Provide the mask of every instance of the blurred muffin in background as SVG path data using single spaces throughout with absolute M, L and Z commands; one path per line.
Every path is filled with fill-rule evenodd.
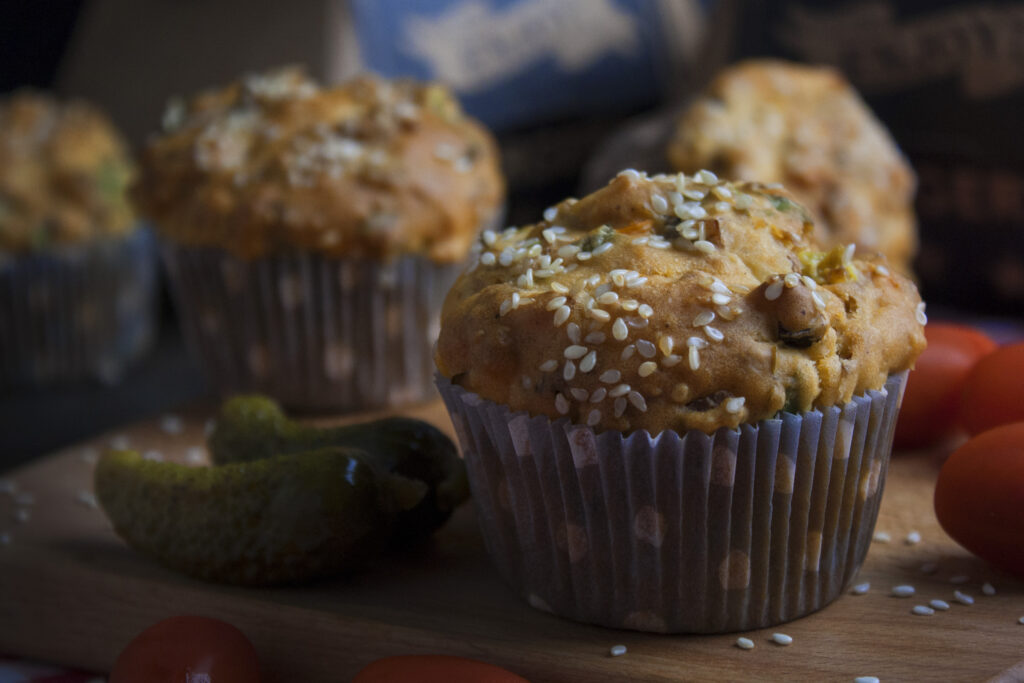
M 899 269 L 908 273 L 918 244 L 913 201 L 916 182 L 912 169 L 888 133 L 844 77 L 832 68 L 800 65 L 777 60 L 749 60 L 725 69 L 682 114 L 668 148 L 669 161 L 676 170 L 692 173 L 704 167 L 728 179 L 781 183 L 812 213 L 817 240 L 828 247 L 853 242 L 862 250 L 882 253 Z
M 224 88 L 170 103 L 162 131 L 147 144 L 136 192 L 141 208 L 156 223 L 186 335 L 216 387 L 223 392 L 256 391 L 270 394 L 292 408 L 312 410 L 355 410 L 419 401 L 433 396 L 431 351 L 443 296 L 459 271 L 480 228 L 499 220 L 504 194 L 496 146 L 490 134 L 463 113 L 449 91 L 438 85 L 364 77 L 325 89 L 294 68 L 244 78 Z
M 127 147 L 105 116 L 84 101 L 62 103 L 43 93 L 22 90 L 0 101 L 0 348 L 0 386 L 36 384 L 94 376 L 108 382 L 118 379 L 127 364 L 148 348 L 154 336 L 153 302 L 155 287 L 152 239 L 140 229 L 126 193 L 134 168 Z

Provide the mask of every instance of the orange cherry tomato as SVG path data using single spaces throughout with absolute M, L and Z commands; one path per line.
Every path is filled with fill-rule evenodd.
M 528 683 L 527 679 L 494 665 L 461 657 L 445 655 L 403 655 L 383 658 L 373 662 L 356 674 L 352 683 Z
M 929 323 L 925 329 L 928 346 L 918 359 L 909 376 L 896 428 L 894 443 L 900 449 L 922 448 L 934 444 L 956 432 L 960 393 L 964 380 L 978 360 L 997 349 L 996 343 L 976 329 L 960 325 L 943 323 Z
M 969 433 L 977 434 L 999 425 L 1024 420 L 1024 343 L 1016 343 L 1002 347 L 980 360 L 971 370 L 964 383 L 960 404 L 960 420 Z
M 943 529 L 955 540 L 973 553 L 1002 569 L 1024 579 L 1024 518 L 1019 510 L 1024 496 L 1024 421 L 995 428 L 970 439 L 946 460 L 939 473 L 934 500 L 936 515 Z
M 240 630 L 224 621 L 200 616 L 176 616 L 161 621 L 144 630 L 129 643 L 117 658 L 107 683 L 185 683 L 201 680 L 210 683 L 259 683 L 260 677 L 256 652 L 252 644 Z

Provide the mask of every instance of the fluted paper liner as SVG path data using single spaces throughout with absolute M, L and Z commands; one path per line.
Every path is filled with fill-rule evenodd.
M 535 607 L 579 621 L 643 631 L 710 633 L 762 628 L 804 616 L 834 600 L 854 578 L 869 547 L 878 510 L 906 373 L 891 377 L 884 387 L 843 405 L 796 415 L 783 412 L 779 418 L 707 434 L 601 432 L 563 420 L 512 412 L 438 377 L 438 385 L 452 418 L 465 457 L 487 551 L 506 581 Z
M 419 402 L 435 396 L 431 347 L 437 336 L 440 309 L 446 293 L 463 266 L 437 264 L 425 258 L 408 256 L 386 263 L 351 258 L 333 259 L 310 253 L 293 253 L 246 261 L 220 249 L 167 245 L 163 249 L 187 343 L 201 360 L 207 377 L 221 393 L 254 392 L 269 394 L 293 409 L 353 411 Z
M 106 239 L 79 245 L 57 246 L 44 252 L 14 255 L 0 259 L 0 386 L 26 386 L 92 378 L 108 383 L 119 380 L 126 367 L 149 349 L 155 337 L 156 262 L 153 236 L 145 229 L 138 229 L 123 237 Z

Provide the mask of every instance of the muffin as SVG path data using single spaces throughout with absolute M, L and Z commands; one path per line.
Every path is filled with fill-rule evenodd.
M 626 170 L 600 191 L 547 209 L 542 223 L 483 234 L 472 265 L 455 283 L 445 302 L 435 358 L 439 385 L 464 450 L 485 541 L 502 575 L 533 605 L 571 618 L 614 627 L 666 632 L 712 632 L 757 628 L 801 616 L 831 601 L 852 580 L 866 553 L 877 511 L 905 374 L 924 347 L 924 307 L 913 284 L 874 253 L 859 257 L 853 245 L 829 249 L 817 244 L 811 215 L 786 191 L 772 185 L 721 182 L 713 173 L 652 177 Z
M 322 88 L 296 69 L 286 69 L 252 77 L 168 106 L 163 131 L 147 143 L 136 193 L 141 207 L 157 226 L 186 338 L 199 355 L 210 379 L 221 392 L 262 392 L 295 409 L 321 411 L 379 407 L 423 400 L 433 394 L 431 350 L 442 300 L 481 228 L 497 220 L 504 194 L 495 145 L 489 133 L 465 115 L 448 91 L 438 85 L 364 77 L 333 88 Z
M 125 191 L 134 170 L 127 147 L 105 116 L 84 101 L 59 102 L 44 93 L 22 90 L 0 100 L 0 348 L 0 386 L 19 386 L 94 377 L 110 382 L 150 346 L 154 333 L 153 301 L 155 286 L 152 240 L 139 226 Z
M 723 178 L 781 183 L 811 212 L 815 222 L 817 239 L 828 246 L 855 243 L 859 249 L 884 253 L 892 265 L 908 274 L 917 246 L 916 221 L 913 204 L 916 180 L 909 165 L 890 136 L 845 78 L 833 68 L 801 65 L 775 60 L 750 60 L 725 69 L 682 114 L 668 148 L 669 160 L 675 170 L 691 173 L 706 167 Z

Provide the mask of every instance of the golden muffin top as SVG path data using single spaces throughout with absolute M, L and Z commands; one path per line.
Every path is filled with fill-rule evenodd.
M 0 101 L 0 251 L 19 252 L 45 249 L 51 246 L 73 244 L 126 233 L 134 226 L 135 220 L 126 192 L 133 168 L 126 146 L 106 117 L 91 105 L 80 101 L 62 103 L 43 93 L 23 89 Z
M 689 173 L 705 167 L 728 179 L 782 183 L 814 215 L 818 241 L 831 246 L 853 242 L 862 250 L 884 253 L 893 265 L 907 273 L 917 247 L 916 218 L 912 208 L 916 182 L 912 171 L 890 136 L 842 75 L 831 68 L 806 66 L 773 60 L 750 60 L 724 70 L 681 116 L 667 153 L 674 169 Z
M 166 237 L 182 245 L 222 247 L 248 259 L 288 249 L 312 250 L 330 256 L 365 256 L 384 259 L 400 254 L 419 253 L 441 263 L 463 260 L 481 224 L 494 217 L 503 200 L 504 187 L 495 143 L 489 133 L 462 112 L 455 98 L 441 85 L 363 77 L 332 88 L 322 88 L 297 69 L 285 69 L 243 79 L 224 88 L 171 103 L 165 115 L 163 132 L 147 143 L 136 193 L 140 206 Z
M 715 430 L 772 417 L 782 410 L 798 412 L 848 402 L 854 395 L 881 388 L 889 375 L 910 368 L 924 347 L 924 306 L 913 283 L 887 266 L 883 256 L 859 257 L 853 244 L 822 250 L 813 239 L 814 227 L 809 213 L 778 185 L 722 182 L 712 173 L 648 176 L 628 169 L 603 188 L 579 200 L 568 199 L 546 211 L 542 223 L 483 234 L 471 266 L 456 282 L 445 303 L 435 359 L 440 373 L 468 390 L 517 411 L 570 420 L 604 430 Z

